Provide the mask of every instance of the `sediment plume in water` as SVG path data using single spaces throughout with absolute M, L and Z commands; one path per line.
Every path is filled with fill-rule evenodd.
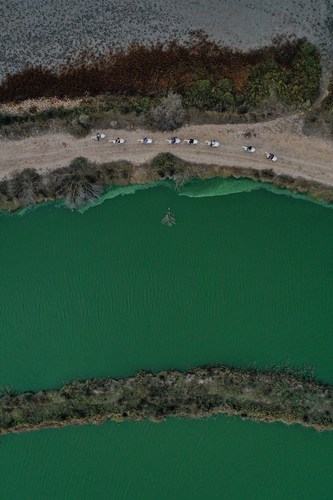
M 282 422 L 288 424 L 299 424 L 319 430 L 333 430 L 333 386 L 318 382 L 310 374 L 289 370 L 274 370 L 238 369 L 225 366 L 196 367 L 186 372 L 170 370 L 157 373 L 139 372 L 135 376 L 121 379 L 106 378 L 72 382 L 59 389 L 16 394 L 9 390 L 4 390 L 0 402 L 0 434 L 87 423 L 100 423 L 109 419 L 119 421 L 148 419 L 159 421 L 169 417 L 190 418 L 203 418 L 220 414 L 224 414 L 264 422 Z

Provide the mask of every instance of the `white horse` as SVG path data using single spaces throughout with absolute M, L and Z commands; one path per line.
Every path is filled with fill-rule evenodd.
M 192 144 L 198 144 L 198 140 L 194 139 L 187 139 L 183 141 L 186 142 L 191 145 Z
M 99 141 L 101 139 L 105 139 L 106 137 L 107 136 L 103 133 L 98 133 L 90 139 Z
M 210 140 L 212 141 L 205 141 L 205 144 L 209 145 L 211 147 L 218 147 L 220 143 L 219 142 L 215 140 Z
M 146 138 L 146 137 L 143 139 L 139 139 L 138 142 L 140 142 L 144 144 L 150 144 L 154 141 L 150 138 Z
M 117 139 L 110 140 L 109 143 L 118 144 L 123 144 L 125 143 L 125 139 L 119 138 L 115 138 Z
M 252 146 L 243 146 L 241 147 L 245 150 L 244 151 L 252 153 L 253 153 L 257 150 Z
M 277 161 L 277 157 L 274 155 L 276 154 L 265 152 L 266 158 L 269 160 L 273 161 Z
M 168 142 L 170 144 L 179 144 L 181 141 L 182 140 L 176 137 L 174 137 L 168 140 L 165 141 Z

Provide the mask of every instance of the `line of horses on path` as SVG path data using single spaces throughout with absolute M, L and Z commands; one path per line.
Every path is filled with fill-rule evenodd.
M 179 137 L 173 137 L 170 139 L 166 139 L 166 142 L 173 145 L 180 144 L 182 141 Z M 220 143 L 217 140 L 213 139 L 209 141 L 207 140 L 203 142 L 210 147 L 219 147 Z M 109 140 L 109 143 L 118 144 L 125 144 L 125 139 L 117 137 L 117 138 Z M 278 160 L 275 154 L 270 152 L 265 152 L 265 155 L 268 160 L 274 161 Z M 256 149 L 251 145 L 246 146 L 242 146 L 243 150 L 248 153 L 255 153 Z M 153 139 L 148 137 L 144 137 L 144 138 L 137 141 L 143 144 L 153 144 Z M 184 139 L 183 142 L 185 142 L 190 145 L 195 145 L 199 144 L 199 140 L 191 138 L 189 139 Z M 98 132 L 92 139 L 98 141 L 106 139 L 106 135 Z

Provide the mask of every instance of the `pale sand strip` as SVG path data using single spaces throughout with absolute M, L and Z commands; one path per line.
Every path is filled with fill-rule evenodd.
M 153 133 L 143 130 L 103 130 L 107 139 L 99 142 L 91 140 L 93 133 L 83 139 L 76 139 L 65 133 L 52 133 L 20 140 L 0 140 L 0 177 L 2 178 L 14 171 L 30 167 L 42 172 L 68 165 L 74 157 L 83 156 L 93 161 L 104 162 L 124 159 L 140 165 L 161 152 L 171 152 L 185 160 L 202 164 L 210 164 L 234 167 L 250 167 L 259 169 L 274 168 L 275 172 L 318 181 L 328 185 L 333 185 L 333 141 L 312 137 L 308 137 L 302 134 L 302 115 L 293 115 L 266 122 L 255 124 L 189 126 L 172 133 Z M 201 143 L 195 146 L 190 146 L 184 143 L 172 146 L 164 141 L 173 134 L 183 138 L 197 138 Z M 108 138 L 122 137 L 127 141 L 124 145 L 109 145 Z M 219 148 L 209 148 L 203 141 L 216 138 L 221 144 Z M 265 150 L 277 154 L 278 161 L 274 163 L 267 160 L 264 154 Z M 150 145 L 141 144 L 136 141 L 145 136 L 153 137 L 154 142 Z M 253 154 L 245 153 L 242 149 L 242 145 L 253 145 L 257 151 Z M 138 171 L 137 182 L 144 182 Z M 243 135 L 250 132 L 252 134 L 250 138 Z

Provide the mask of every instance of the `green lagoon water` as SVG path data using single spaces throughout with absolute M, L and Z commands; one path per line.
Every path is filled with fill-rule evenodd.
M 0 221 L 0 263 L 1 318 L 0 385 L 9 384 L 20 390 L 54 387 L 75 378 L 130 375 L 140 369 L 187 368 L 199 364 L 224 362 L 233 365 L 265 367 L 286 362 L 293 366 L 311 365 L 321 380 L 333 383 L 333 210 L 310 202 L 259 190 L 248 192 L 255 185 L 215 180 L 187 188 L 181 196 L 170 189 L 160 186 L 105 201 L 81 214 L 48 204 L 21 216 L 1 216 Z M 78 498 L 143 499 L 232 498 L 331 498 L 333 489 L 333 433 L 320 433 L 297 426 L 289 427 L 278 424 L 260 424 L 222 417 L 203 421 L 169 420 L 161 424 L 128 422 L 45 431 L 3 437 L 0 442 L 0 499 Z M 169 229 L 159 222 L 169 205 L 177 217 L 177 225 Z

